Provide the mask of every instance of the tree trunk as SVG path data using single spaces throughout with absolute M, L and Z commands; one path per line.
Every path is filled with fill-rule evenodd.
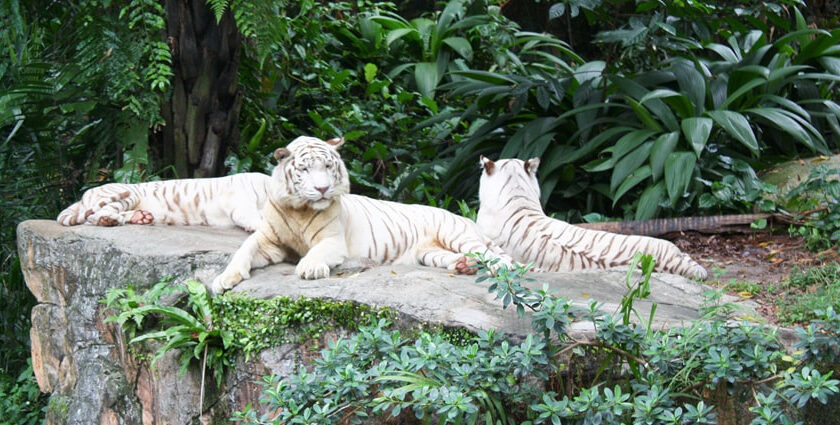
M 213 13 L 204 0 L 166 0 L 168 40 L 172 50 L 172 65 L 174 76 L 172 80 L 172 96 L 163 106 L 163 116 L 167 123 L 163 133 L 162 155 L 165 164 L 173 164 L 178 178 L 219 176 L 224 172 L 223 165 L 224 155 L 239 143 L 238 117 L 242 99 L 237 77 L 240 61 L 241 37 L 230 12 L 226 12 L 218 25 Z

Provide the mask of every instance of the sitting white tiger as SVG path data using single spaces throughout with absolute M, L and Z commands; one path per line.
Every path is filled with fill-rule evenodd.
M 69 206 L 58 215 L 57 222 L 66 226 L 85 224 L 112 226 L 127 224 L 166 224 L 187 225 L 238 226 L 248 231 L 254 231 L 261 221 L 260 211 L 266 201 L 271 179 L 268 175 L 257 173 L 243 173 L 217 178 L 181 179 L 130 184 L 111 183 L 87 190 L 80 201 Z
M 533 262 L 537 269 L 543 271 L 571 271 L 581 269 L 605 268 L 629 264 L 636 252 L 652 255 L 656 261 L 656 270 L 683 275 L 687 277 L 705 279 L 708 274 L 705 269 L 668 241 L 642 236 L 617 234 L 578 227 L 545 215 L 540 204 L 540 188 L 535 174 L 539 165 L 539 157 L 524 161 L 516 159 L 505 159 L 494 162 L 482 156 L 480 162 L 482 169 L 479 192 L 480 204 L 477 219 L 477 223 L 482 232 L 496 243 L 515 260 L 524 263 Z
M 489 258 L 498 258 L 509 264 L 509 260 L 481 234 L 474 222 L 442 209 L 419 205 L 408 205 L 349 194 L 349 180 L 346 168 L 336 149 L 344 139 L 333 139 L 327 142 L 316 138 L 302 136 L 274 152 L 279 163 L 273 171 L 274 187 L 263 213 L 263 222 L 235 253 L 226 269 L 212 282 L 211 291 L 219 293 L 250 277 L 250 269 L 301 257 L 295 269 L 297 275 L 306 279 L 328 278 L 331 268 L 350 258 L 367 258 L 378 264 L 389 263 L 417 264 L 447 268 L 462 273 L 472 272 L 464 257 L 465 253 L 489 251 Z

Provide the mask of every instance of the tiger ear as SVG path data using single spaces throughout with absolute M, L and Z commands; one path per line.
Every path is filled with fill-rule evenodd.
M 480 164 L 484 171 L 485 172 L 486 172 L 488 176 L 492 175 L 495 169 L 495 163 L 484 156 L 482 154 L 480 157 Z
M 525 171 L 530 174 L 536 174 L 536 172 L 540 164 L 540 159 L 539 157 L 535 157 L 525 161 L 524 164 Z
M 326 143 L 330 144 L 331 145 L 335 148 L 337 148 L 344 144 L 345 141 L 343 137 L 339 137 L 341 138 L 335 138 L 327 140 Z
M 276 149 L 273 154 L 274 158 L 278 161 L 278 163 L 283 159 L 291 155 L 291 154 L 290 150 L 284 147 L 281 147 Z

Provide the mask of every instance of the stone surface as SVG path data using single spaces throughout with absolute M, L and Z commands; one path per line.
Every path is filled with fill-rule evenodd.
M 190 424 L 200 422 L 199 396 L 200 374 L 196 366 L 179 378 L 176 353 L 170 353 L 152 370 L 129 354 L 123 336 L 110 324 L 105 322 L 101 302 L 108 288 L 132 284 L 137 288 L 147 288 L 165 276 L 174 276 L 176 281 L 192 278 L 209 283 L 248 234 L 238 229 L 161 226 L 128 226 L 108 228 L 88 226 L 63 227 L 52 221 L 38 220 L 22 222 L 17 229 L 21 264 L 27 284 L 39 303 L 32 311 L 32 363 L 40 387 L 67 408 L 48 414 L 48 423 Z M 302 296 L 354 301 L 377 307 L 388 307 L 398 312 L 401 320 L 479 330 L 493 328 L 502 330 L 515 340 L 528 334 L 530 323 L 518 319 L 512 309 L 502 310 L 498 301 L 470 276 L 454 276 L 444 270 L 405 266 L 382 266 L 363 271 L 347 268 L 327 280 L 305 281 L 295 277 L 292 265 L 282 264 L 255 271 L 251 278 L 233 289 L 261 297 Z M 240 362 L 220 389 L 208 395 L 205 406 L 215 420 L 225 420 L 232 411 L 257 402 L 261 388 L 253 382 L 268 373 L 288 374 L 311 355 L 305 348 L 285 345 L 266 351 L 247 362 Z M 558 293 L 586 305 L 591 298 L 604 303 L 604 311 L 614 311 L 626 289 L 622 269 L 592 272 L 535 274 L 534 288 L 546 282 Z M 652 300 L 658 304 L 654 322 L 657 327 L 676 325 L 697 318 L 705 287 L 678 276 L 657 274 L 652 281 Z M 641 312 L 648 311 L 649 301 L 636 303 Z M 584 327 L 572 331 L 584 337 L 590 331 Z
M 822 156 L 804 159 L 791 160 L 774 166 L 762 172 L 760 178 L 766 182 L 775 185 L 777 188 L 779 196 L 783 196 L 799 185 L 807 180 L 812 169 L 822 166 L 830 168 L 840 168 L 840 155 L 833 155 L 831 156 Z

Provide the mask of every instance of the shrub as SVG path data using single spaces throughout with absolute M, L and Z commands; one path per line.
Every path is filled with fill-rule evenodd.
M 628 272 L 627 292 L 618 315 L 605 314 L 594 300 L 586 308 L 574 307 L 570 301 L 553 295 L 546 288 L 531 291 L 522 285 L 526 268 L 511 270 L 501 267 L 491 276 L 489 289 L 506 306 L 515 306 L 521 317 L 529 309 L 534 334 L 515 345 L 494 331 L 482 332 L 461 348 L 427 333 L 413 340 L 388 329 L 385 321 L 360 329 L 356 336 L 331 343 L 310 371 L 304 368 L 287 378 L 266 377 L 262 411 L 274 413 L 261 414 L 252 409 L 237 414 L 237 419 L 252 423 L 362 423 L 371 416 L 388 417 L 410 415 L 425 423 L 512 423 L 531 424 L 554 423 L 621 423 L 684 424 L 715 423 L 716 416 L 726 412 L 709 401 L 724 401 L 739 394 L 752 394 L 746 403 L 752 413 L 752 424 L 791 423 L 791 407 L 801 408 L 814 399 L 823 404 L 838 393 L 838 380 L 818 371 L 816 362 L 836 360 L 840 323 L 832 309 L 818 312 L 819 320 L 800 333 L 797 354 L 786 356 L 773 330 L 749 323 L 729 324 L 709 316 L 686 327 L 664 331 L 652 329 L 649 322 L 629 320 L 640 317 L 633 301 L 647 296 L 651 257 L 641 259 L 642 279 L 636 282 Z M 576 384 L 555 385 L 551 384 L 572 375 L 572 366 L 584 360 L 602 359 L 601 366 Z M 565 333 L 572 321 L 590 321 L 597 335 L 591 340 L 578 340 Z

